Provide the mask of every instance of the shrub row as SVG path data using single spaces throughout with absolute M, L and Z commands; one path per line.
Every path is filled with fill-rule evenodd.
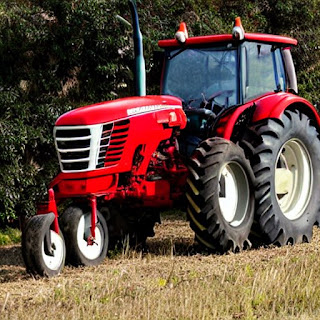
M 133 56 L 132 49 L 131 31 L 115 17 L 119 15 L 130 21 L 129 11 L 125 0 L 4 0 L 0 4 L 0 220 L 3 222 L 26 214 L 31 215 L 35 213 L 35 205 L 45 193 L 47 183 L 58 172 L 58 167 L 52 139 L 52 129 L 56 118 L 65 111 L 80 105 L 119 97 L 132 94 L 133 76 L 131 69 Z M 186 21 L 191 35 L 231 32 L 234 17 L 241 15 L 246 31 L 272 32 L 278 34 L 284 34 L 298 38 L 301 45 L 294 51 L 301 93 L 314 103 L 319 100 L 320 48 L 319 3 L 313 0 L 291 0 L 285 1 L 265 0 L 260 2 L 239 0 L 235 1 L 207 0 L 138 0 L 140 22 L 144 37 L 145 52 L 148 68 L 148 93 L 157 92 L 159 78 L 153 66 L 153 52 L 157 47 L 157 39 L 172 37 L 180 21 Z

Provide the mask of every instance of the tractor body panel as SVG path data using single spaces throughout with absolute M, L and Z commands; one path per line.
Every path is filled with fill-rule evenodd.
M 181 109 L 181 103 L 180 99 L 170 96 L 145 96 L 143 97 L 129 97 L 95 104 L 78 108 L 70 111 L 60 116 L 56 122 L 56 126 L 90 125 L 105 123 L 121 119 L 126 119 L 136 115 L 148 113 L 159 110 Z
M 170 96 L 146 96 L 144 97 L 131 97 L 79 108 L 62 115 L 56 122 L 54 130 L 55 141 L 61 169 L 61 173 L 53 180 L 50 186 L 55 192 L 56 199 L 75 197 L 102 196 L 107 200 L 116 199 L 123 201 L 124 198 L 139 199 L 140 203 L 150 206 L 169 206 L 175 197 L 181 196 L 182 188 L 185 182 L 187 170 L 179 159 L 174 159 L 177 151 L 173 137 L 175 132 L 185 128 L 187 120 L 182 108 L 180 99 Z M 160 152 L 165 152 L 167 164 L 158 159 L 157 149 L 162 145 Z M 173 182 L 181 186 L 181 190 L 172 189 L 169 185 Z M 120 183 L 118 177 L 123 177 Z
M 313 119 L 315 120 L 318 125 L 320 125 L 320 118 L 314 106 L 310 102 L 303 98 L 293 94 L 289 93 L 279 93 L 264 97 L 260 99 L 255 102 L 256 107 L 254 115 L 252 121 L 256 122 L 266 118 L 279 118 L 284 111 L 286 109 L 293 105 L 299 109 L 303 112 L 307 114 Z
M 132 171 L 133 156 L 139 146 L 144 159 L 149 159 L 151 155 L 156 149 L 160 142 L 170 138 L 174 126 L 183 129 L 186 124 L 186 117 L 182 110 L 181 103 L 177 98 L 171 97 L 164 98 L 148 97 L 121 99 L 96 105 L 80 108 L 70 112 L 58 119 L 54 130 L 56 145 L 60 162 L 61 171 L 67 173 L 81 172 L 104 169 L 110 174 Z M 148 164 L 142 161 L 138 174 L 144 174 Z

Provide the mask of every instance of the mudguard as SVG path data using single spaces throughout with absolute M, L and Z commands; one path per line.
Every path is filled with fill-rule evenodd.
M 317 123 L 320 128 L 320 118 L 314 106 L 310 102 L 305 99 L 290 93 L 281 92 L 276 94 L 269 94 L 247 103 L 242 106 L 237 108 L 232 112 L 226 115 L 220 120 L 216 130 L 217 135 L 229 140 L 230 140 L 234 133 L 236 124 L 237 124 L 243 114 L 250 109 L 253 109 L 252 114 L 251 123 L 255 123 L 267 118 L 280 118 L 285 109 L 297 109 L 306 114 Z

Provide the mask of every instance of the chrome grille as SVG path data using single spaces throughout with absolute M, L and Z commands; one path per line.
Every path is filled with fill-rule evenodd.
M 95 158 L 97 147 L 100 141 L 101 131 L 102 125 L 93 125 L 91 126 L 67 126 L 55 127 L 54 132 L 56 146 L 60 163 L 61 170 L 64 172 L 88 171 L 95 169 L 96 158 Z
M 122 120 L 114 123 L 110 123 L 85 126 L 57 126 L 54 130 L 55 142 L 58 154 L 61 170 L 64 172 L 71 172 L 88 171 L 116 165 L 120 161 L 124 146 L 127 139 L 130 122 L 129 120 Z

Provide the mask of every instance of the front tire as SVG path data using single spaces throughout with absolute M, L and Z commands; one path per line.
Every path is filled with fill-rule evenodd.
M 317 188 L 320 182 L 320 143 L 317 130 L 310 122 L 308 116 L 296 110 L 292 111 L 286 110 L 280 119 L 267 119 L 251 128 L 244 141 L 244 145 L 250 155 L 253 170 L 255 175 L 256 217 L 260 230 L 256 230 L 267 242 L 282 245 L 299 243 L 311 241 L 313 225 L 319 222 L 320 199 Z
M 65 244 L 63 235 L 61 232 L 58 234 L 49 228 L 55 218 L 53 213 L 34 216 L 28 220 L 22 238 L 22 252 L 25 264 L 28 272 L 37 275 L 51 277 L 58 275 L 64 267 L 66 254 Z
M 251 193 L 253 174 L 249 162 L 245 157 L 242 149 L 230 141 L 220 138 L 211 138 L 201 143 L 192 155 L 189 168 L 190 172 L 188 183 L 186 196 L 188 200 L 187 216 L 190 222 L 190 226 L 195 232 L 197 240 L 208 248 L 224 252 L 229 250 L 238 251 L 251 246 L 250 242 L 248 238 L 253 220 L 254 214 L 254 199 L 252 191 Z
M 107 225 L 105 219 L 98 210 L 97 213 L 97 223 L 95 229 L 95 239 L 93 245 L 88 245 L 87 239 L 90 234 L 91 220 L 91 212 L 85 213 L 79 208 L 75 207 L 69 207 L 63 214 L 60 220 L 60 224 L 66 239 L 67 257 L 68 262 L 75 266 L 83 265 L 84 266 L 92 266 L 100 264 L 106 256 L 108 248 L 109 238 Z

